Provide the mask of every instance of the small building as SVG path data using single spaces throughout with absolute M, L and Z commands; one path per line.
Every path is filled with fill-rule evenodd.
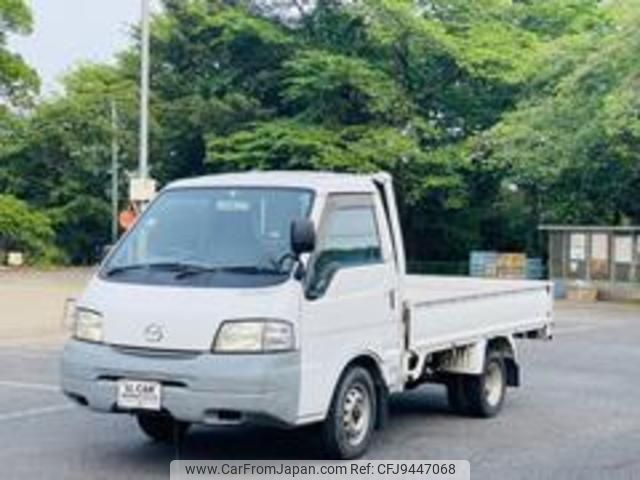
M 548 262 L 549 278 L 556 282 L 558 292 L 562 293 L 573 288 L 592 288 L 597 291 L 599 298 L 617 300 L 640 300 L 640 226 L 588 226 L 544 225 L 539 229 L 548 234 Z

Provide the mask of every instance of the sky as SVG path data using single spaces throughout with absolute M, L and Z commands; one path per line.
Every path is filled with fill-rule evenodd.
M 93 62 L 109 61 L 117 51 L 127 45 L 132 23 L 138 23 L 140 16 L 140 0 L 27 0 L 31 5 L 35 21 L 33 34 L 27 37 L 13 37 L 10 42 L 13 49 L 23 55 L 29 64 L 37 69 L 43 83 L 43 93 L 47 94 L 56 91 L 56 80 L 78 62 L 82 61 Z

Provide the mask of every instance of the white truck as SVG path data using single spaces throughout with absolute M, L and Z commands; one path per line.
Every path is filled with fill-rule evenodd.
M 66 396 L 96 411 L 134 414 L 143 432 L 156 441 L 171 441 L 184 435 L 190 424 L 233 425 L 247 422 L 264 423 L 290 428 L 316 423 L 329 457 L 351 459 L 364 454 L 375 430 L 385 424 L 388 397 L 429 381 L 446 385 L 451 407 L 461 413 L 485 417 L 496 416 L 503 404 L 506 388 L 520 385 L 514 338 L 552 338 L 552 288 L 548 282 L 486 280 L 407 275 L 402 237 L 391 176 L 291 172 L 249 173 L 212 176 L 176 182 L 165 188 L 109 254 L 75 306 L 72 337 L 63 351 L 61 384 Z

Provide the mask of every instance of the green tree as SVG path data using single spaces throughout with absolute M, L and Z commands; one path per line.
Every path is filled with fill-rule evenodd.
M 603 4 L 595 0 L 510 1 L 506 0 L 368 0 L 361 2 L 319 0 L 313 9 L 290 1 L 164 0 L 165 10 L 154 18 L 152 28 L 151 166 L 153 175 L 163 184 L 176 178 L 230 170 L 267 169 L 323 169 L 354 172 L 389 171 L 396 177 L 409 254 L 414 259 L 464 259 L 472 248 L 524 249 L 539 253 L 538 221 L 621 221 L 638 218 L 637 103 L 637 0 L 620 0 Z M 59 243 L 74 261 L 86 261 L 108 234 L 108 148 L 112 135 L 108 103 L 116 97 L 121 111 L 120 139 L 126 168 L 136 168 L 139 56 L 136 34 L 130 48 L 120 54 L 115 66 L 81 66 L 64 81 L 64 94 L 41 103 L 26 115 L 8 117 L 0 131 L 0 188 L 50 213 Z
M 85 65 L 79 67 L 63 80 L 65 94 L 61 97 L 41 102 L 26 119 L 16 120 L 10 143 L 0 164 L 4 166 L 4 174 L 0 176 L 0 190 L 26 199 L 37 208 L 49 211 L 56 233 L 57 244 L 66 251 L 68 258 L 75 263 L 85 263 L 95 260 L 99 247 L 109 242 L 110 222 L 109 194 L 110 190 L 111 140 L 115 132 L 118 138 L 123 168 L 135 164 L 137 145 L 137 122 L 136 87 L 111 66 Z M 116 102 L 119 113 L 118 131 L 114 132 L 111 123 L 111 101 Z
M 534 94 L 527 99 L 487 136 L 482 148 L 490 151 L 489 157 L 497 162 L 529 198 L 531 205 L 538 205 L 537 220 L 544 222 L 589 223 L 618 223 L 628 221 L 640 222 L 640 201 L 636 193 L 640 184 L 640 119 L 638 112 L 640 101 L 638 74 L 640 63 L 637 54 L 640 43 L 638 10 L 625 14 L 625 24 L 614 30 L 590 32 L 586 36 L 591 46 L 587 49 L 566 48 L 560 52 L 560 63 L 576 66 L 558 79 L 551 91 Z M 553 67 L 540 75 L 557 75 Z
M 0 100 L 4 100 L 11 104 L 23 104 L 29 99 L 31 94 L 39 87 L 39 81 L 37 75 L 33 69 L 29 67 L 19 55 L 10 51 L 7 47 L 8 34 L 26 34 L 31 31 L 32 19 L 30 11 L 26 4 L 23 0 L 0 0 Z M 3 110 L 7 107 L 0 104 L 0 120 L 2 120 Z
M 45 214 L 33 210 L 25 203 L 12 196 L 0 195 L 0 253 L 15 250 L 26 253 L 28 262 L 32 263 L 39 262 L 50 262 L 60 260 L 59 252 L 53 247 L 53 243 L 55 234 L 50 220 Z

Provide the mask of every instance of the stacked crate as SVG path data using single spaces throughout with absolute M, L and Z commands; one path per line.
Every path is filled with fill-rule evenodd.
M 486 278 L 517 279 L 542 279 L 544 276 L 544 269 L 542 259 L 538 258 L 528 258 L 525 254 L 515 253 L 502 253 L 486 251 L 473 251 L 470 256 L 470 273 L 471 277 Z

